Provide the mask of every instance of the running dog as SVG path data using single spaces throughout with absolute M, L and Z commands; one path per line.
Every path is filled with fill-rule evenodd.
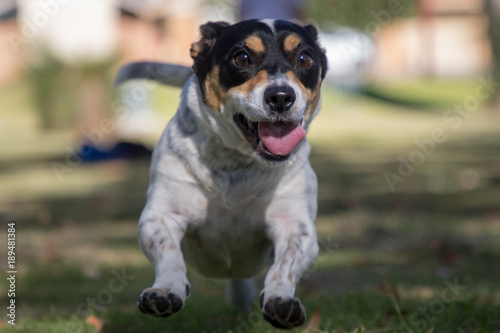
M 139 221 L 139 240 L 141 248 L 155 268 L 155 284 L 143 291 L 138 300 L 139 309 L 150 316 L 167 317 L 181 310 L 191 290 L 186 274 L 186 263 L 203 275 L 213 278 L 230 279 L 231 300 L 234 304 L 249 309 L 255 296 L 252 278 L 270 265 L 259 300 L 264 318 L 276 327 L 287 329 L 305 324 L 306 312 L 300 301 L 294 295 L 297 282 L 318 254 L 317 236 L 314 224 L 317 213 L 317 180 L 308 160 L 310 147 L 305 138 L 308 127 L 320 109 L 320 90 L 327 68 L 325 52 L 317 43 L 317 29 L 311 25 L 303 26 L 280 20 L 248 20 L 231 25 L 225 22 L 210 22 L 201 26 L 201 40 L 191 45 L 191 56 L 194 61 L 192 72 L 186 68 L 154 63 L 136 63 L 126 66 L 119 75 L 118 82 L 134 78 L 150 78 L 164 83 L 177 85 L 186 78 L 178 111 L 166 128 L 153 153 L 147 202 Z

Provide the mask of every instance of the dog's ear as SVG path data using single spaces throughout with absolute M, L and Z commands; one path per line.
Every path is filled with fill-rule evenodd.
M 318 32 L 316 27 L 314 25 L 310 24 L 307 25 L 303 27 L 311 36 L 314 40 L 317 40 L 318 36 Z
M 224 29 L 230 25 L 229 23 L 222 21 L 216 22 L 209 22 L 205 24 L 200 26 L 201 39 L 191 45 L 190 53 L 195 63 L 202 59 L 211 52 L 214 45 L 218 37 L 220 36 Z

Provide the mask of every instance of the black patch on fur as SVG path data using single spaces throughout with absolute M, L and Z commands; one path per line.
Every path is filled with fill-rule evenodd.
M 305 50 L 313 55 L 314 65 L 308 68 L 303 68 L 299 66 L 294 66 L 294 73 L 304 86 L 313 90 L 316 88 L 320 74 L 319 72 L 321 68 L 321 78 L 324 79 L 327 69 L 327 61 L 325 55 L 319 46 L 317 40 L 317 31 L 315 27 L 311 25 L 307 25 L 306 27 L 302 27 L 287 21 L 279 20 L 275 22 L 275 27 L 279 40 L 280 45 L 283 45 L 285 39 L 291 32 L 297 34 L 303 41 L 293 53 L 286 56 L 289 62 L 294 63 L 299 53 Z
M 195 63 L 193 69 L 197 76 L 204 95 L 204 83 L 207 75 L 215 65 L 219 66 L 219 81 L 222 87 L 229 88 L 239 86 L 251 79 L 261 71 L 264 70 L 270 75 L 292 71 L 304 86 L 312 90 L 316 89 L 321 72 L 322 80 L 327 72 L 327 58 L 317 42 L 317 30 L 311 24 L 303 27 L 287 21 L 276 20 L 274 26 L 276 30 L 275 35 L 268 25 L 257 20 L 250 20 L 240 22 L 230 26 L 224 22 L 209 22 L 201 27 L 202 38 L 197 44 L 202 51 L 194 59 Z M 245 46 L 245 39 L 252 35 L 256 35 L 262 40 L 266 48 L 265 54 L 258 54 Z M 291 33 L 297 34 L 304 41 L 292 52 L 286 53 L 283 48 L 284 39 Z M 242 68 L 236 66 L 231 62 L 237 52 L 246 51 L 250 58 L 250 65 Z M 312 66 L 305 68 L 297 65 L 298 54 L 303 51 L 308 51 L 312 56 L 314 61 Z
M 299 227 L 301 235 L 301 236 L 305 237 L 309 236 L 309 233 L 305 224 L 301 222 L 299 222 Z
M 190 136 L 197 132 L 198 128 L 197 129 L 197 124 L 195 119 L 190 108 L 186 106 L 179 114 L 180 118 L 178 122 L 180 133 L 186 137 Z
M 214 64 L 219 66 L 219 80 L 222 86 L 228 88 L 238 86 L 244 83 L 253 77 L 268 64 L 265 60 L 271 57 L 275 53 L 273 49 L 269 48 L 270 40 L 272 37 L 272 32 L 268 25 L 257 20 L 250 20 L 238 23 L 225 30 L 215 45 L 213 54 Z M 254 34 L 259 37 L 266 46 L 266 52 L 264 55 L 256 53 L 244 45 L 246 38 Z M 251 65 L 244 68 L 239 68 L 232 64 L 232 60 L 235 54 L 243 50 L 249 54 Z
M 212 52 L 215 44 L 222 33 L 230 25 L 229 23 L 220 21 L 221 22 L 209 22 L 201 26 L 200 27 L 201 39 L 196 43 L 194 43 L 191 50 L 193 56 L 193 50 L 196 50 L 196 54 L 193 58 L 194 62 L 192 69 L 197 76 L 200 82 L 200 86 L 203 87 L 203 82 L 211 69 L 213 64 L 212 59 Z

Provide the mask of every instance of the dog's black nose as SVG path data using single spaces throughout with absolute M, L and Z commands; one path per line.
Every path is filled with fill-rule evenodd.
M 273 86 L 266 89 L 264 93 L 264 97 L 265 103 L 269 106 L 272 111 L 282 112 L 287 111 L 291 108 L 295 101 L 296 97 L 295 91 L 289 86 Z

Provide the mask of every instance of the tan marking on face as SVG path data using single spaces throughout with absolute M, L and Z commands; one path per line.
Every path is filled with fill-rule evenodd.
M 220 86 L 219 77 L 219 67 L 215 66 L 212 70 L 207 76 L 205 83 L 205 98 L 207 105 L 217 112 L 220 112 L 222 106 L 227 100 L 227 90 Z
M 193 59 L 197 58 L 199 54 L 202 50 L 202 47 L 201 42 L 191 43 L 190 54 L 191 58 Z
M 295 75 L 292 71 L 288 71 L 286 74 L 291 81 L 297 84 L 304 93 L 306 97 L 307 102 L 307 106 L 304 117 L 306 122 L 311 118 L 318 105 L 320 98 L 320 88 L 322 80 L 321 79 L 321 69 L 318 82 L 314 90 L 305 87 L 299 79 Z
M 243 84 L 239 86 L 232 88 L 228 91 L 229 94 L 236 93 L 238 93 L 244 95 L 248 95 L 258 86 L 268 83 L 268 75 L 266 71 L 262 70 L 256 74 L 254 77 L 247 81 Z
M 284 50 L 287 52 L 291 52 L 296 49 L 301 42 L 302 40 L 300 37 L 294 34 L 291 34 L 287 36 L 284 41 Z
M 265 51 L 265 47 L 261 38 L 257 36 L 254 35 L 249 37 L 245 40 L 245 45 L 251 50 L 256 53 L 264 53 Z

